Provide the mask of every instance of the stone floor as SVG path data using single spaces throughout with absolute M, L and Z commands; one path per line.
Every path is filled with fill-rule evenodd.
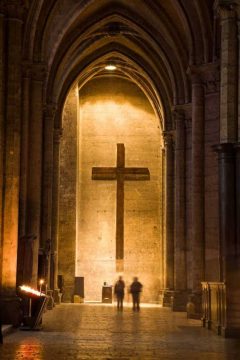
M 123 360 L 132 359 L 141 359 L 146 360 L 151 359 L 200 360 L 229 360 L 240 359 L 240 340 L 225 339 L 216 335 L 200 326 L 200 321 L 194 320 L 186 320 L 186 313 L 172 313 L 168 308 L 154 307 L 142 307 L 140 313 L 133 313 L 130 307 L 125 307 L 123 312 L 119 314 L 113 305 L 62 304 L 44 315 L 42 331 L 17 331 L 4 338 L 4 344 L 0 346 L 0 360 L 43 360 L 104 359 L 119 359 Z

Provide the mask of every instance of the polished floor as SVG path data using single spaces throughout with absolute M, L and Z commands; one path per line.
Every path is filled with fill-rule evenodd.
M 186 313 L 172 313 L 168 308 L 142 306 L 140 313 L 133 312 L 130 306 L 124 308 L 123 312 L 117 312 L 116 307 L 109 305 L 77 304 L 63 304 L 44 314 L 42 331 L 17 331 L 4 337 L 4 344 L 0 346 L 0 360 L 50 360 L 97 359 L 116 360 L 139 359 L 146 360 L 150 359 L 199 360 L 229 360 L 240 359 L 240 340 L 224 339 L 201 327 L 200 321 L 194 320 L 186 320 Z

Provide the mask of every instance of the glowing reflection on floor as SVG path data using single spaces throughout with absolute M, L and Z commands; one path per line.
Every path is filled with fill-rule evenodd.
M 19 359 L 30 360 L 43 360 L 43 346 L 39 341 L 39 340 L 33 337 L 29 338 L 27 337 L 24 339 L 24 343 L 19 344 L 17 348 L 16 349 L 15 358 L 13 359 L 17 360 Z M 29 340 L 30 338 L 31 344 L 29 344 Z

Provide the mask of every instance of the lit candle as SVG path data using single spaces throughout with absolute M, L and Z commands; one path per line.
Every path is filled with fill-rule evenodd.
M 40 293 L 41 295 L 42 287 L 43 283 L 44 285 L 44 279 L 40 279 L 39 283 L 40 285 Z

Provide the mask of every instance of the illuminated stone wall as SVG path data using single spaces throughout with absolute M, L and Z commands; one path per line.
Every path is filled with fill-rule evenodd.
M 127 81 L 114 77 L 96 79 L 91 81 L 81 89 L 79 96 L 80 100 L 80 120 L 78 124 L 78 145 L 77 234 L 76 276 L 84 276 L 85 286 L 85 301 L 96 301 L 101 300 L 101 287 L 104 281 L 112 285 L 117 277 L 115 257 L 116 242 L 115 238 L 116 224 L 116 181 L 109 181 L 105 180 L 97 181 L 91 179 L 92 167 L 116 167 L 117 143 L 125 143 L 125 167 L 147 167 L 150 172 L 150 181 L 125 181 L 125 209 L 124 213 L 125 241 L 125 255 L 123 277 L 129 285 L 133 276 L 138 276 L 144 286 L 143 301 L 157 301 L 162 277 L 162 183 L 161 132 L 158 120 L 147 98 L 137 86 Z
M 64 285 L 63 302 L 71 302 L 74 294 L 75 259 L 76 249 L 76 194 L 77 158 L 77 128 L 78 106 L 78 94 L 77 89 L 75 86 L 70 92 L 64 107 L 62 120 L 63 132 L 60 149 L 60 169 L 59 204 L 59 252 L 58 256 L 59 266 L 58 273 L 64 277 Z

